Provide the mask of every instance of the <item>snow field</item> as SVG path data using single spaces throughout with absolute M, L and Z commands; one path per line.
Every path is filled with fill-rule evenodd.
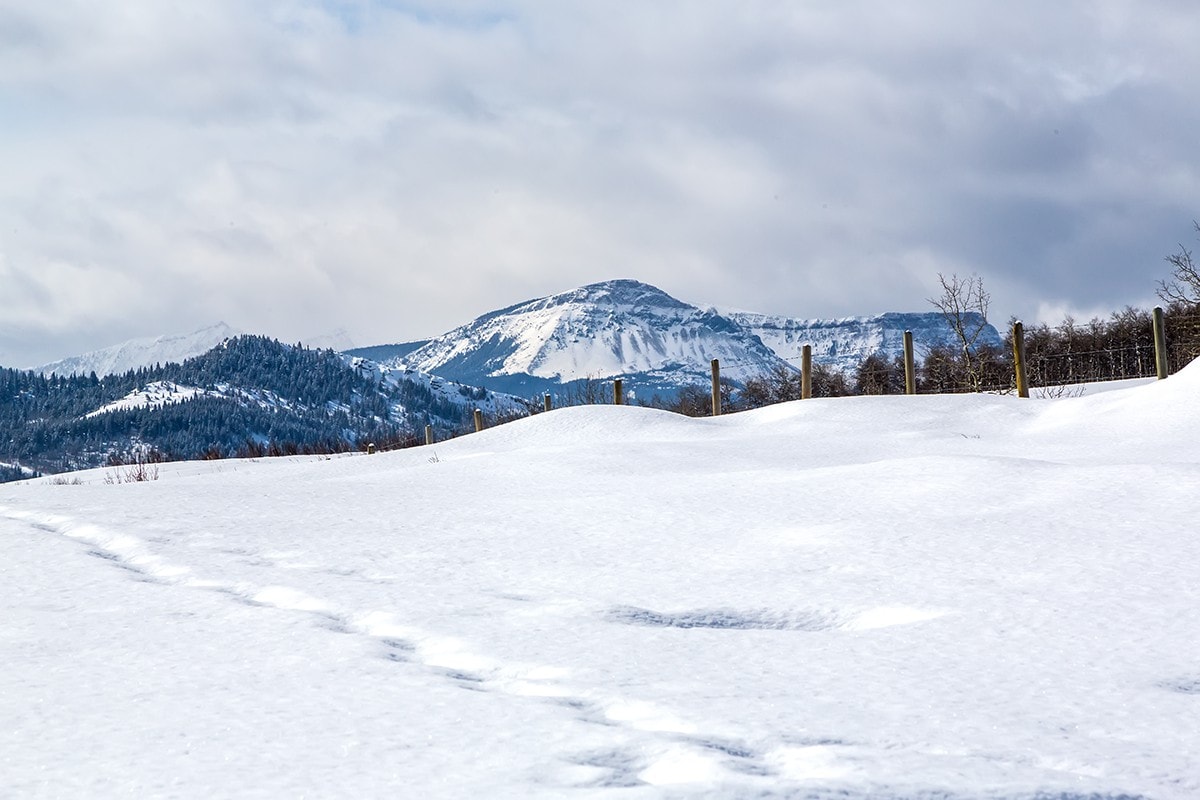
M 1059 401 L 988 397 L 844 398 L 796 403 L 702 421 L 636 408 L 569 408 L 430 447 L 377 455 L 164 465 L 156 483 L 103 485 L 103 469 L 79 475 L 88 484 L 0 486 L 0 599 L 6 612 L 0 643 L 1 794 L 20 797 L 95 796 L 756 797 L 1194 797 L 1200 795 L 1200 645 L 1195 618 L 1200 543 L 1192 530 L 1200 483 L 1196 403 L 1200 368 L 1152 385 Z

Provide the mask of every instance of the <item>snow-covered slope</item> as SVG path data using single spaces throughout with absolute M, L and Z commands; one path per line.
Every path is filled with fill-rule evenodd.
M 198 396 L 213 392 L 195 387 L 183 386 L 167 381 L 153 381 L 142 387 L 134 390 L 121 399 L 106 404 L 84 415 L 85 419 L 123 410 L 140 409 L 157 409 L 169 404 L 186 402 Z
M 643 389 L 670 389 L 708 379 L 711 358 L 721 359 L 723 375 L 735 379 L 762 373 L 780 362 L 773 352 L 754 336 L 716 312 L 686 304 L 649 285 L 631 280 L 612 280 L 511 306 L 488 314 L 432 340 L 403 359 L 412 367 L 467 383 L 521 393 L 587 378 L 630 377 L 631 384 Z
M 941 312 L 889 313 L 866 317 L 853 317 L 823 320 L 808 320 L 738 311 L 724 312 L 725 316 L 755 334 L 778 355 L 794 364 L 800 364 L 802 345 L 811 344 L 815 362 L 849 373 L 866 357 L 878 353 L 890 360 L 903 352 L 903 335 L 906 330 L 913 331 L 914 347 L 918 359 L 932 347 L 942 345 L 958 346 L 953 332 Z M 987 323 L 980 337 L 979 344 L 1002 345 L 1001 337 L 994 327 Z M 967 317 L 973 327 L 982 321 L 978 313 L 972 312 Z
M 920 800 L 1194 800 L 1200 796 L 1200 637 L 1196 636 L 1200 557 L 1195 515 L 1200 489 L 1200 364 L 1161 382 L 1074 399 L 1032 400 L 985 395 L 839 398 L 796 402 L 717 418 L 693 419 L 637 407 L 568 407 L 437 445 L 374 455 L 163 464 L 156 482 L 105 485 L 107 469 L 0 489 L 0 797 L 55 797 L 790 798 Z
M 200 355 L 240 333 L 224 323 L 219 323 L 188 334 L 163 336 L 130 340 L 113 346 L 43 365 L 34 370 L 47 375 L 54 373 L 65 376 L 73 374 L 86 375 L 94 371 L 100 377 L 164 363 L 180 363 L 188 358 Z

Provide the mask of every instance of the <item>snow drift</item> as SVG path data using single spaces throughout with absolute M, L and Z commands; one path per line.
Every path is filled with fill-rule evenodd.
M 1163 382 L 1075 399 L 1031 400 L 990 396 L 869 397 L 803 401 L 715 419 L 691 419 L 634 407 L 566 408 L 442 444 L 380 455 L 163 465 L 160 481 L 105 486 L 103 469 L 78 475 L 81 486 L 37 482 L 0 487 L 1 717 L 0 793 L 9 796 L 410 796 L 439 797 L 1193 798 L 1200 795 L 1200 637 L 1195 636 L 1200 544 L 1193 521 L 1200 489 L 1200 364 Z

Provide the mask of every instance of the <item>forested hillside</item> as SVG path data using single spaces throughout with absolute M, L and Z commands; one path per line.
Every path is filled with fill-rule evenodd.
M 13 462 L 45 472 L 60 472 L 143 457 L 166 460 L 313 452 L 334 452 L 377 443 L 381 446 L 401 444 L 430 424 L 444 434 L 462 426 L 476 403 L 495 398 L 469 387 L 447 387 L 418 375 L 395 375 L 325 350 L 311 350 L 256 336 L 241 336 L 193 359 L 99 378 L 95 375 L 47 376 L 34 372 L 0 368 L 0 462 Z M 6 477 L 20 477 L 9 469 Z

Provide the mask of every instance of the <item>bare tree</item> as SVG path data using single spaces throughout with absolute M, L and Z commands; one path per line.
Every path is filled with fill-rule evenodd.
M 938 277 L 942 292 L 939 297 L 927 299 L 931 304 L 941 312 L 951 327 L 961 351 L 961 365 L 965 387 L 977 392 L 982 391 L 985 370 L 978 356 L 978 342 L 988 326 L 987 315 L 990 304 L 990 294 L 984 289 L 982 277 L 975 275 L 960 279 L 956 273 L 948 276 L 939 273 Z
M 1188 306 L 1200 304 L 1200 268 L 1193 259 L 1192 252 L 1181 244 L 1178 253 L 1167 256 L 1165 260 L 1172 266 L 1172 275 L 1170 280 L 1158 281 L 1157 295 L 1167 303 L 1176 303 Z M 1200 233 L 1200 223 L 1193 221 L 1194 228 Z
M 857 367 L 854 374 L 854 388 L 858 394 L 867 395 L 902 394 L 905 389 L 903 356 L 898 356 L 890 361 L 880 354 L 874 353 L 864 358 Z

